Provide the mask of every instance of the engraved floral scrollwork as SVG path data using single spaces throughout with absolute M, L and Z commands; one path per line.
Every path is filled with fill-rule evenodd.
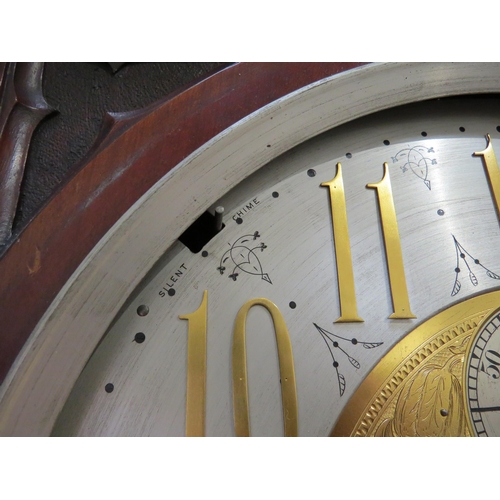
M 252 234 L 244 235 L 231 244 L 229 244 L 230 249 L 226 251 L 220 260 L 219 267 L 216 268 L 222 276 L 229 266 L 230 268 L 228 277 L 236 282 L 240 272 L 259 277 L 270 284 L 272 284 L 271 278 L 263 270 L 262 264 L 257 253 L 262 252 L 268 247 L 264 242 L 257 243 L 256 240 L 262 236 L 256 231 Z
M 386 376 L 384 381 L 369 400 L 361 417 L 352 429 L 352 436 L 471 436 L 467 420 L 463 388 L 463 373 L 467 349 L 485 315 L 483 311 L 457 323 L 448 326 L 432 335 L 404 359 Z
M 420 145 L 416 145 L 416 146 L 403 149 L 398 152 L 392 159 L 393 163 L 395 163 L 401 160 L 405 163 L 400 167 L 403 173 L 409 170 L 418 178 L 422 180 L 426 187 L 431 191 L 431 182 L 428 178 L 429 172 L 429 166 L 437 164 L 437 161 L 433 158 L 426 157 L 425 154 L 431 153 L 435 153 L 434 148 Z
M 435 436 L 466 436 L 466 426 L 461 379 L 461 373 L 466 344 L 471 337 L 467 337 L 460 347 L 451 347 L 446 350 L 446 355 L 451 355 L 444 365 L 437 363 L 423 364 L 411 377 L 397 397 L 392 418 L 385 418 L 375 434 L 379 436 L 416 437 Z

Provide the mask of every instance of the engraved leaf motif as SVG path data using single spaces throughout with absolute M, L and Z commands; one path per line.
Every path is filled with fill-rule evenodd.
M 350 362 L 354 367 L 358 369 L 360 368 L 360 364 L 357 360 L 352 357 L 348 355 L 348 358 Z
M 440 408 L 448 408 L 446 397 L 450 393 L 452 386 L 452 375 L 448 373 L 444 373 L 440 370 L 433 369 L 432 371 L 427 372 L 424 391 L 420 396 L 419 412 L 420 416 L 417 428 L 417 433 L 422 436 L 438 436 L 442 434 L 442 428 L 445 421 L 440 414 Z
M 407 436 L 451 436 L 462 435 L 464 423 L 462 390 L 460 382 L 452 372 L 452 367 L 461 359 L 462 353 L 449 358 L 444 367 L 434 365 L 430 365 L 421 370 L 401 396 L 399 402 L 403 403 L 398 412 L 400 419 L 395 419 L 394 424 L 399 420 L 398 435 Z M 443 408 L 447 411 L 446 416 L 441 413 Z
M 346 382 L 345 383 L 345 378 L 342 374 L 338 373 L 339 388 L 340 392 L 340 396 L 342 396 L 344 394 Z
M 477 286 L 478 285 L 478 281 L 475 275 L 471 270 L 469 273 L 469 277 L 471 282 L 473 285 L 473 286 Z
M 460 290 L 461 286 L 460 282 L 457 278 L 455 281 L 451 295 L 451 296 L 455 296 Z
M 487 275 L 491 278 L 496 279 L 500 279 L 500 276 L 488 270 L 487 273 Z
M 394 430 L 394 421 L 392 418 L 386 419 L 388 418 L 384 419 L 382 423 L 377 430 L 376 435 L 376 436 L 381 437 L 385 436 L 386 437 L 392 437 L 397 435 L 395 431 Z
M 463 395 L 461 383 L 453 371 L 457 365 L 461 365 L 463 361 L 463 356 L 469 337 L 458 346 L 452 346 L 449 350 L 452 355 L 442 366 L 434 363 L 422 366 L 404 387 L 396 402 L 393 417 L 384 421 L 377 431 L 377 435 L 406 437 L 411 436 L 463 436 L 466 424 L 465 419 Z
M 421 393 L 425 380 L 423 377 L 416 377 L 411 384 L 407 385 L 399 396 L 392 421 L 391 429 L 392 435 L 401 437 L 412 436 L 417 436 L 418 406 L 418 398 L 409 399 L 411 392 Z
M 374 343 L 363 343 L 363 347 L 366 349 L 370 349 L 375 348 L 383 344 L 383 342 L 378 342 Z
M 444 372 L 437 366 L 433 365 L 429 365 L 419 372 L 407 389 L 405 396 L 401 401 L 403 403 L 399 410 L 399 418 L 394 420 L 399 421 L 399 430 L 398 434 L 402 436 L 438 436 L 442 434 L 444 421 L 440 414 L 440 409 L 448 407 L 445 397 L 449 395 L 452 385 L 451 374 Z
M 460 383 L 456 377 L 453 377 L 452 382 L 452 387 L 450 396 L 450 406 L 449 413 L 452 418 L 446 420 L 446 430 L 445 435 L 447 436 L 462 435 L 465 424 L 465 416 L 462 411 L 463 407 L 463 403 L 462 388 Z

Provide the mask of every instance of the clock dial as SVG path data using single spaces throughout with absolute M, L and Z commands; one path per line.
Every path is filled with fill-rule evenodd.
M 213 215 L 217 207 L 224 207 L 224 228 L 217 233 L 213 216 L 209 215 L 168 249 L 127 301 L 83 370 L 54 427 L 54 435 L 290 435 L 327 436 L 338 422 L 357 422 L 364 412 L 356 396 L 383 360 L 424 324 L 439 316 L 432 335 L 448 326 L 438 314 L 500 286 L 500 232 L 496 208 L 495 165 L 492 156 L 474 155 L 489 146 L 500 151 L 500 135 L 496 99 L 461 98 L 416 104 L 382 112 L 323 133 L 270 162 L 216 201 L 208 210 Z M 455 382 L 459 368 L 452 356 L 465 357 L 462 344 L 448 346 L 451 359 L 426 369 L 449 373 L 446 383 L 461 405 L 458 422 L 443 427 L 436 433 L 467 433 L 466 401 Z M 496 379 L 497 336 L 491 334 L 477 367 L 484 382 L 478 391 L 488 408 L 500 404 L 491 396 Z M 413 374 L 398 391 L 416 390 L 412 381 L 427 374 Z M 470 410 L 490 422 L 499 412 Z M 394 416 L 384 412 L 384 429 L 394 428 Z M 398 367 L 408 353 L 400 351 L 394 362 Z M 433 410 L 451 413 L 450 408 L 433 406 Z
M 497 309 L 484 323 L 470 348 L 466 373 L 466 397 L 468 405 L 470 421 L 477 436 L 500 436 L 500 387 L 499 383 L 500 375 L 500 313 Z
M 348 409 L 375 369 L 412 332 L 440 313 L 498 287 L 498 165 L 493 151 L 498 150 L 497 98 L 422 101 L 447 96 L 498 92 L 498 67 L 490 64 L 371 64 L 315 81 L 317 65 L 312 65 L 307 87 L 280 87 L 279 98 L 239 122 L 223 121 L 230 126 L 215 137 L 209 131 L 195 152 L 190 141 L 180 154 L 162 118 L 169 107 L 136 118 L 130 128 L 120 129 L 83 170 L 93 186 L 90 190 L 76 177 L 2 261 L 5 268 L 13 261 L 32 270 L 32 251 L 41 264 L 36 274 L 16 273 L 5 282 L 14 291 L 0 309 L 13 329 L 3 336 L 18 346 L 30 335 L 13 366 L 13 352 L 6 352 L 1 361 L 12 368 L 0 391 L 0 432 L 4 435 L 328 435 L 347 414 L 355 421 L 360 415 Z M 198 88 L 211 104 L 220 77 L 225 83 L 223 110 L 239 96 L 231 78 L 255 69 L 253 64 L 227 70 Z M 299 75 L 298 66 L 262 66 L 267 78 L 274 73 Z M 117 209 L 103 224 L 95 217 L 104 198 Z M 80 230 L 83 244 L 71 252 L 69 268 L 57 241 L 69 249 Z M 70 225 L 45 227 L 47 216 L 62 212 Z M 225 209 L 223 230 L 214 230 L 213 215 L 219 206 Z M 251 77 L 249 95 L 269 95 Z M 17 312 L 22 289 L 26 295 L 26 319 Z M 199 94 L 190 91 L 174 99 L 181 106 Z M 111 174 L 112 189 L 97 172 L 102 168 Z M 72 195 L 78 193 L 81 203 L 73 208 Z M 49 300 L 40 299 L 45 285 Z M 38 238 L 47 244 L 38 252 Z
M 480 367 L 478 345 L 484 346 L 484 339 L 497 321 L 500 291 L 493 291 L 467 299 L 442 311 L 425 321 L 397 343 L 379 362 L 361 384 L 343 410 L 332 432 L 333 436 L 385 436 L 408 437 L 441 436 L 469 436 L 486 434 L 479 414 L 496 411 L 486 402 L 498 394 L 496 388 L 491 386 L 485 390 L 483 380 L 480 391 L 476 378 L 475 368 Z M 499 435 L 500 429 L 490 425 L 491 435 Z M 495 360 L 493 350 L 487 349 L 488 358 Z M 479 391 L 485 405 L 478 404 Z

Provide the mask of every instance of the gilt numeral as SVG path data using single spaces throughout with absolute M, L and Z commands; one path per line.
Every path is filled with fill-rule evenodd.
M 236 317 L 233 335 L 232 374 L 233 382 L 233 400 L 235 431 L 236 435 L 245 437 L 250 435 L 248 394 L 246 359 L 246 346 L 245 335 L 247 314 L 251 307 L 258 305 L 265 307 L 271 315 L 273 320 L 278 351 L 281 385 L 284 431 L 285 436 L 289 437 L 298 436 L 298 420 L 297 397 L 292 347 L 286 323 L 278 307 L 268 299 L 262 298 L 257 298 L 248 301 L 242 306 Z
M 380 182 L 372 184 L 367 184 L 367 188 L 376 189 L 379 203 L 381 220 L 393 307 L 393 312 L 388 318 L 393 319 L 407 319 L 416 318 L 410 308 L 399 233 L 389 173 L 388 164 L 384 162 L 384 176 Z M 340 302 L 341 315 L 336 322 L 360 322 L 364 320 L 358 315 L 348 227 L 346 206 L 341 164 L 337 163 L 337 174 L 331 181 L 322 183 L 321 187 L 329 187 L 332 220 Z
M 237 436 L 250 436 L 245 334 L 247 314 L 251 307 L 258 305 L 265 307 L 269 312 L 273 320 L 278 351 L 280 371 L 284 429 L 285 436 L 298 436 L 298 414 L 294 364 L 291 342 L 285 321 L 278 307 L 268 299 L 262 298 L 257 298 L 248 301 L 242 306 L 236 317 L 233 336 L 232 374 L 233 382 L 233 397 L 235 432 Z M 200 437 L 205 435 L 206 383 L 207 313 L 208 291 L 205 290 L 200 308 L 192 313 L 178 318 L 188 320 L 188 351 L 187 374 L 186 418 L 186 435 Z
M 341 163 L 337 163 L 337 172 L 335 177 L 331 181 L 322 183 L 321 187 L 328 187 L 330 196 L 332 223 L 334 239 L 335 256 L 337 271 L 341 315 L 335 322 L 361 322 L 364 320 L 359 317 L 357 310 L 356 296 L 351 252 L 345 199 Z
M 487 146 L 485 150 L 473 153 L 474 155 L 483 157 L 484 164 L 490 188 L 495 204 L 498 219 L 500 220 L 500 171 L 492 144 L 491 143 L 491 139 L 489 134 L 486 135 L 487 142 Z
M 201 437 L 205 434 L 206 383 L 206 361 L 207 339 L 207 313 L 208 291 L 205 289 L 200 307 L 195 312 L 178 317 L 188 321 L 187 387 L 186 404 L 186 436 Z
M 393 307 L 393 313 L 388 317 L 391 319 L 406 319 L 417 318 L 411 311 L 410 306 L 405 275 L 399 232 L 392 192 L 388 165 L 385 161 L 384 166 L 384 175 L 380 182 L 372 184 L 367 184 L 367 188 L 376 189 L 378 198 L 384 241 L 391 292 Z

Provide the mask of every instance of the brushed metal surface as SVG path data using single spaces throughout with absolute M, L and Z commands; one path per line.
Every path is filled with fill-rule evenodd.
M 176 238 L 211 204 L 280 154 L 320 133 L 374 112 L 400 105 L 438 97 L 479 93 L 499 93 L 499 64 L 467 63 L 385 63 L 369 65 L 316 82 L 270 104 L 227 129 L 184 160 L 131 207 L 88 255 L 62 289 L 34 330 L 0 388 L 0 435 L 48 436 L 79 375 L 119 312 L 155 264 L 168 249 L 173 249 Z M 457 102 L 454 107 L 461 119 L 462 106 Z M 454 128 L 447 131 L 449 137 L 457 133 Z M 488 105 L 492 110 L 496 106 L 493 99 Z M 452 202 L 460 204 L 460 200 L 452 197 Z M 376 120 L 369 127 L 377 128 Z M 424 120 L 426 126 L 432 127 L 428 120 Z
M 481 292 L 497 288 L 500 282 L 487 276 L 485 270 L 472 263 L 478 282 L 475 286 L 464 269 L 460 272 L 461 290 L 452 296 L 456 264 L 455 239 L 493 273 L 500 274 L 500 235 L 499 224 L 481 159 L 472 155 L 485 147 L 485 133 L 491 133 L 493 147 L 500 152 L 499 100 L 463 98 L 449 101 L 432 101 L 380 113 L 322 134 L 269 163 L 213 204 L 224 207 L 226 228 L 205 246 L 208 256 L 192 253 L 180 243 L 174 244 L 148 275 L 98 347 L 77 382 L 54 428 L 55 435 L 185 435 L 187 325 L 177 317 L 197 310 L 205 288 L 209 293 L 207 349 L 208 353 L 206 435 L 234 436 L 231 379 L 231 350 L 234 321 L 241 306 L 251 298 L 264 297 L 274 302 L 283 314 L 290 334 L 295 362 L 299 415 L 299 436 L 327 436 L 348 399 L 381 357 L 413 328 L 442 309 Z M 272 322 L 266 310 L 255 306 L 248 314 L 247 335 L 251 435 L 283 435 L 278 359 Z M 335 176 L 337 161 L 342 163 L 358 310 L 365 323 L 333 324 L 340 313 L 328 192 L 319 186 Z M 375 193 L 365 185 L 382 179 L 384 161 L 389 164 L 411 308 L 417 319 L 389 320 L 392 307 L 382 231 Z M 334 353 L 346 382 L 344 395 L 340 395 L 338 379 L 327 346 L 313 323 L 339 336 L 359 342 L 338 341 L 341 347 L 361 365 L 357 368 L 337 349 Z M 265 248 L 256 250 L 258 261 L 238 247 L 232 269 L 228 260 L 223 274 L 217 269 L 227 250 L 246 234 L 248 249 L 265 242 Z M 425 161 L 412 170 L 409 160 L 415 147 L 423 147 Z M 161 297 L 159 292 L 170 283 L 176 295 Z M 151 312 L 143 318 L 137 314 L 137 308 L 145 303 Z M 147 339 L 140 345 L 132 341 L 136 332 L 143 332 Z M 372 349 L 362 348 L 360 342 L 384 343 Z M 110 395 L 103 388 L 113 382 L 115 389 Z M 228 278 L 234 268 L 238 274 L 235 280 Z

